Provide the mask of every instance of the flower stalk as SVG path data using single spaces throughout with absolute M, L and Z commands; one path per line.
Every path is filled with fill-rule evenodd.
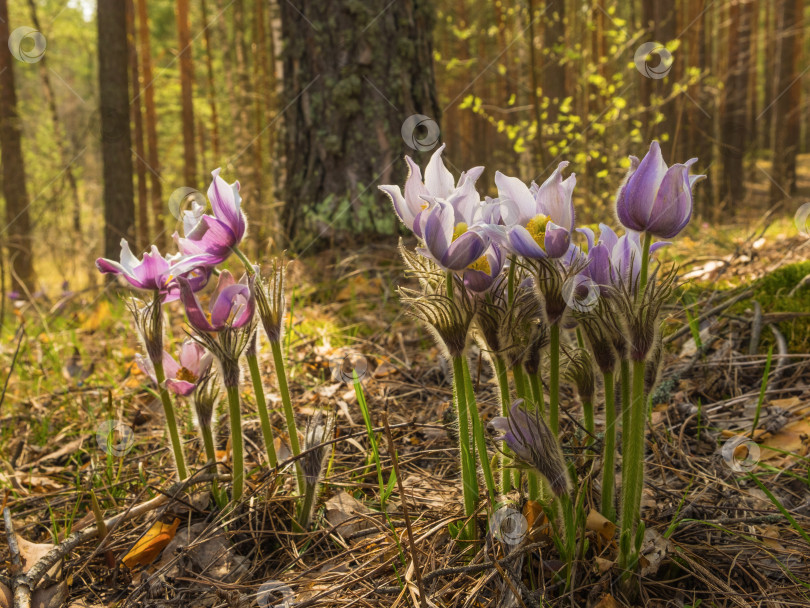
M 549 387 L 550 396 L 549 401 L 549 425 L 554 436 L 557 437 L 559 430 L 559 385 L 560 363 L 560 329 L 558 323 L 553 323 L 550 328 L 550 343 L 549 347 L 550 357 L 550 364 Z
M 603 372 L 605 399 L 605 427 L 603 443 L 602 476 L 601 513 L 611 521 L 615 521 L 615 509 L 614 505 L 615 495 L 615 428 L 616 420 L 614 375 L 612 371 Z
M 175 411 L 168 391 L 165 385 L 166 379 L 162 359 L 162 357 L 157 357 L 152 362 L 163 407 L 176 467 L 179 478 L 182 481 L 188 478 L 188 474 L 185 461 L 182 445 L 177 426 Z
M 273 432 L 269 417 L 267 406 L 257 355 L 257 335 L 255 331 L 253 336 L 246 352 L 246 359 L 248 363 L 251 378 L 262 430 L 269 466 L 273 468 L 277 467 L 277 455 L 275 449 Z
M 290 444 L 291 451 L 296 461 L 296 472 L 299 494 L 304 492 L 305 486 L 299 458 L 301 451 L 295 419 L 295 416 L 289 392 L 283 355 L 281 349 L 280 341 L 270 341 L 278 387 L 282 401 Z
M 490 499 L 494 504 L 495 498 L 495 484 L 486 447 L 486 440 L 475 396 L 468 364 L 466 357 L 462 357 L 462 363 L 467 404 L 472 424 L 473 436 L 483 472 L 486 485 Z
M 238 384 L 231 386 L 226 386 L 226 392 L 228 397 L 231 433 L 231 442 L 233 466 L 232 497 L 232 501 L 235 503 L 242 499 L 244 483 L 244 462 L 243 443 L 239 389 Z

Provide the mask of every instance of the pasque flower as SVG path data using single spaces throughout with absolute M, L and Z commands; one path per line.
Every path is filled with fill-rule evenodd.
M 491 243 L 485 252 L 484 255 L 467 267 L 462 273 L 462 279 L 465 287 L 471 291 L 478 293 L 482 293 L 490 289 L 503 270 L 506 259 L 502 248 L 495 243 Z
M 187 340 L 181 345 L 179 363 L 168 353 L 164 351 L 162 355 L 163 367 L 166 378 L 166 388 L 177 395 L 188 396 L 194 391 L 199 381 L 209 370 L 214 357 L 199 344 L 193 340 Z M 152 379 L 153 383 L 158 384 L 155 372 L 154 366 L 149 358 L 136 353 L 135 359 L 139 368 Z
M 540 187 L 533 183 L 530 190 L 520 179 L 496 172 L 495 181 L 499 194 L 500 216 L 504 226 L 496 228 L 493 234 L 499 234 L 503 244 L 514 253 L 532 259 L 538 259 L 547 257 L 556 258 L 562 257 L 568 250 L 574 225 L 574 211 L 572 197 L 576 179 L 574 174 L 563 180 L 562 171 L 569 163 L 563 160 L 549 178 Z
M 637 279 L 641 268 L 642 250 L 641 237 L 640 233 L 630 230 L 620 237 L 608 226 L 600 223 L 599 228 L 600 232 L 598 240 L 591 228 L 585 227 L 577 230 L 585 235 L 588 244 L 587 265 L 581 272 L 600 287 L 619 286 L 623 284 L 633 285 Z M 650 245 L 650 255 L 654 254 L 657 250 L 669 244 L 663 240 Z M 604 293 L 609 296 L 609 291 Z
M 437 200 L 442 200 L 451 204 L 458 212 L 456 223 L 466 222 L 470 223 L 473 208 L 480 205 L 480 198 L 475 191 L 475 183 L 483 171 L 483 167 L 475 167 L 461 174 L 457 183 L 442 161 L 443 144 L 432 156 L 426 168 L 424 181 L 419 167 L 409 156 L 405 157 L 409 172 L 404 188 L 404 197 L 399 185 L 382 185 L 378 188 L 391 198 L 395 211 L 404 224 L 419 237 L 423 237 L 424 224 L 427 219 L 426 211 Z
M 465 269 L 482 257 L 491 242 L 483 226 L 479 225 L 470 226 L 463 222 L 457 223 L 456 218 L 457 211 L 451 204 L 437 200 L 434 205 L 427 213 L 423 231 L 424 246 L 417 249 L 418 253 L 433 260 L 444 270 L 460 271 Z
M 539 472 L 547 479 L 552 490 L 559 496 L 570 493 L 570 481 L 564 459 L 558 441 L 537 411 L 530 412 L 522 407 L 523 400 L 519 399 L 513 402 L 508 417 L 496 417 L 491 420 L 490 427 L 500 434 L 495 439 L 506 443 L 519 459 Z
M 152 246 L 150 252 L 145 253 L 140 261 L 132 252 L 128 242 L 122 238 L 120 262 L 104 258 L 96 259 L 97 269 L 104 274 L 114 274 L 123 277 L 130 285 L 139 290 L 159 292 L 163 302 L 176 300 L 179 296 L 179 288 L 175 280 L 179 276 L 185 276 L 192 291 L 198 291 L 206 285 L 212 270 L 203 260 L 179 255 L 161 255 L 156 246 Z
M 180 238 L 176 232 L 173 237 L 182 253 L 200 260 L 209 265 L 215 265 L 227 259 L 235 248 L 239 245 L 245 234 L 247 225 L 245 216 L 241 209 L 240 185 L 238 181 L 229 185 L 219 174 L 221 169 L 217 168 L 212 173 L 213 179 L 208 191 L 208 196 L 214 215 L 202 214 L 200 205 L 194 205 L 191 211 L 185 212 L 183 217 L 185 238 Z
M 234 329 L 242 327 L 248 324 L 252 321 L 256 305 L 253 284 L 253 275 L 248 280 L 248 284 L 241 282 L 237 284 L 229 271 L 223 271 L 220 275 L 215 293 L 211 296 L 208 315 L 204 312 L 188 281 L 181 277 L 177 278 L 180 286 L 180 296 L 185 308 L 189 323 L 198 331 L 209 333 L 218 332 L 224 329 Z
M 653 140 L 648 153 L 640 162 L 635 156 L 630 156 L 631 166 L 617 196 L 616 203 L 617 214 L 621 223 L 629 229 L 641 232 L 648 232 L 660 238 L 671 238 L 677 235 L 688 223 L 691 217 L 693 202 L 692 189 L 695 183 L 706 177 L 705 175 L 689 175 L 690 168 L 698 159 L 693 158 L 684 163 L 675 164 L 668 166 L 663 158 L 659 143 Z

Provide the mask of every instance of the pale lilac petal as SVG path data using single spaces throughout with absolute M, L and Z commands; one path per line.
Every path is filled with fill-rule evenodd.
M 510 177 L 496 171 L 495 178 L 495 183 L 498 189 L 499 196 L 502 205 L 508 205 L 513 204 L 518 208 L 516 209 L 518 217 L 514 218 L 505 216 L 515 215 L 514 210 L 510 208 L 512 212 L 507 214 L 503 214 L 505 222 L 512 223 L 526 224 L 531 219 L 536 216 L 538 212 L 534 198 L 525 183 L 516 177 Z
M 187 396 L 191 394 L 197 386 L 195 384 L 184 380 L 168 379 L 166 382 L 166 388 L 175 394 L 181 396 Z
M 403 197 L 399 186 L 393 185 L 381 185 L 377 187 L 390 198 L 393 204 L 395 212 L 400 219 L 409 229 L 413 230 L 414 216 L 406 203 L 405 198 Z
M 209 322 L 196 296 L 192 290 L 188 280 L 183 277 L 178 277 L 177 281 L 180 288 L 180 298 L 185 308 L 187 317 L 190 324 L 196 329 L 206 332 L 212 332 L 217 331 Z
M 452 242 L 444 256 L 441 257 L 441 262 L 444 267 L 451 270 L 462 270 L 474 262 L 483 255 L 488 245 L 488 240 L 475 232 L 468 231 Z
M 621 222 L 624 226 L 633 230 L 644 231 L 649 221 L 651 208 L 662 181 L 667 170 L 667 166 L 661 153 L 660 146 L 657 141 L 653 141 L 649 151 L 636 167 L 631 158 L 631 168 L 625 183 L 621 188 L 617 202 L 617 213 Z
M 683 164 L 676 164 L 668 169 L 659 187 L 654 203 L 651 207 L 647 230 L 660 238 L 671 238 L 677 235 L 688 223 L 691 217 L 692 209 L 692 197 L 688 174 L 689 168 Z
M 445 166 L 442 159 L 442 154 L 446 145 L 442 144 L 431 157 L 425 170 L 425 185 L 430 194 L 442 198 L 446 198 L 452 193 L 455 188 L 455 181 L 452 175 Z
M 185 340 L 181 346 L 179 359 L 181 366 L 187 369 L 199 377 L 199 367 L 200 361 L 207 352 L 204 347 L 194 340 Z
M 168 352 L 164 351 L 162 356 L 162 360 L 164 372 L 166 378 L 176 378 L 177 374 L 180 370 L 180 366 L 177 362 Z
M 612 251 L 618 241 L 618 237 L 619 238 L 613 229 L 605 224 L 599 223 L 600 235 L 599 241 L 605 245 L 609 251 Z
M 220 168 L 216 168 L 212 173 L 213 179 L 208 191 L 208 195 L 215 217 L 225 224 L 232 232 L 237 242 L 241 241 L 246 229 L 246 222 L 241 209 L 241 200 L 238 181 L 230 185 L 219 176 Z
M 569 231 L 573 230 L 574 220 L 574 214 L 572 196 L 576 181 L 575 173 L 563 181 L 562 176 L 563 169 L 569 165 L 568 161 L 561 161 L 551 176 L 538 188 L 535 196 L 536 206 L 539 211 L 550 218 L 555 223 L 565 228 Z
M 135 357 L 135 361 L 138 368 L 151 379 L 153 383 L 157 384 L 156 376 L 153 364 L 149 358 L 140 354 L 141 353 L 136 353 Z
M 588 251 L 594 248 L 595 240 L 595 236 L 594 232 L 591 228 L 587 227 L 583 227 L 581 228 L 577 228 L 575 231 L 585 235 L 588 246 Z
M 435 258 L 440 259 L 444 257 L 452 241 L 454 226 L 454 210 L 448 205 L 442 204 L 438 204 L 430 213 L 424 227 L 424 236 L 425 244 L 427 248 Z
M 612 284 L 611 261 L 611 251 L 604 243 L 600 243 L 589 250 L 588 256 L 589 262 L 584 272 L 597 284 L 603 286 L 608 286 Z

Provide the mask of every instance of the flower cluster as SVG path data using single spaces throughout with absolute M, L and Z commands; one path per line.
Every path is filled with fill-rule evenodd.
M 591 227 L 576 227 L 574 206 L 575 174 L 564 175 L 570 163 L 563 160 L 540 186 L 496 171 L 494 178 L 497 198 L 481 197 L 475 187 L 484 170 L 476 166 L 455 179 L 442 160 L 444 146 L 435 151 L 423 173 L 414 161 L 406 156 L 409 173 L 403 189 L 392 184 L 379 187 L 391 200 L 397 215 L 419 240 L 414 250 L 400 246 L 408 271 L 420 280 L 421 290 L 399 289 L 412 315 L 426 325 L 453 366 L 453 390 L 459 425 L 459 449 L 466 516 L 473 516 L 478 498 L 479 465 L 491 496 L 495 485 L 469 371 L 467 346 L 473 338 L 489 358 L 500 388 L 502 414 L 489 424 L 501 446 L 500 492 L 522 485 L 512 459 L 526 467 L 529 499 L 557 501 L 561 552 L 566 559 L 574 559 L 573 527 L 577 521 L 569 495 L 573 484 L 562 455 L 559 427 L 560 382 L 567 380 L 575 386 L 582 406 L 582 422 L 577 422 L 577 445 L 589 451 L 596 446 L 595 410 L 598 373 L 603 381 L 605 423 L 602 456 L 601 510 L 607 518 L 616 519 L 614 500 L 615 426 L 621 421 L 623 463 L 621 564 L 629 570 L 634 564 L 630 539 L 636 537 L 642 484 L 646 397 L 652 389 L 660 360 L 660 309 L 670 293 L 675 274 L 652 262 L 657 251 L 675 237 L 687 226 L 693 210 L 692 186 L 706 176 L 689 174 L 696 159 L 668 166 L 656 141 L 642 160 L 630 156 L 630 168 L 616 195 L 615 212 L 624 230 L 620 233 L 601 222 L 597 235 Z M 621 386 L 621 417 L 616 415 L 616 386 Z M 468 537 L 476 531 L 465 527 L 459 534 Z

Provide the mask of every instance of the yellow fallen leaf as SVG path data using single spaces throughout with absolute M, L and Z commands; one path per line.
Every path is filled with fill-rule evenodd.
M 141 537 L 127 554 L 122 558 L 122 562 L 129 568 L 139 565 L 147 565 L 156 559 L 161 552 L 175 536 L 178 527 L 181 519 L 175 518 L 172 524 L 168 524 L 161 522 L 156 522 L 145 535 Z
M 807 445 L 802 438 L 810 436 L 810 419 L 801 419 L 788 424 L 783 427 L 778 431 L 765 439 L 761 445 L 761 461 L 771 460 L 784 455 L 780 452 L 769 448 L 774 448 L 785 451 L 794 453 L 800 456 L 805 456 L 807 452 Z
M 82 324 L 80 329 L 91 331 L 98 329 L 104 321 L 110 317 L 110 304 L 105 300 L 101 300 L 95 311 L 92 312 Z

